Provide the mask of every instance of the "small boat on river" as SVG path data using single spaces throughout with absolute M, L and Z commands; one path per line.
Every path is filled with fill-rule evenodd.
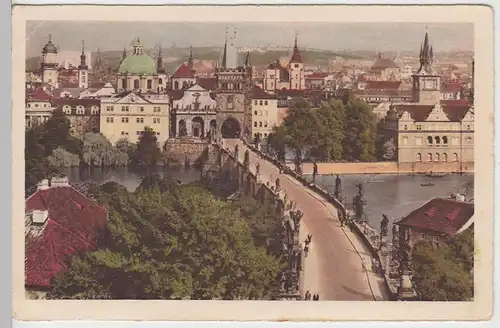
M 433 171 L 426 173 L 426 176 L 431 177 L 443 177 L 447 174 L 443 172 L 431 172 Z
M 424 187 L 433 186 L 436 184 L 432 183 L 428 182 L 430 183 L 422 183 L 421 186 Z

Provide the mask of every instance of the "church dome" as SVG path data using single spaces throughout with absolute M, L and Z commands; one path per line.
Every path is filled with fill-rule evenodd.
M 42 53 L 57 53 L 58 51 L 57 47 L 52 43 L 51 39 L 51 35 L 49 35 L 49 40 L 45 46 L 44 45 Z
M 123 74 L 140 75 L 151 75 L 156 73 L 156 67 L 155 63 L 152 58 L 147 55 L 143 53 L 143 48 L 140 42 L 138 37 L 133 44 L 133 48 L 134 50 L 132 55 L 128 56 L 124 59 L 120 65 L 119 69 L 119 73 Z

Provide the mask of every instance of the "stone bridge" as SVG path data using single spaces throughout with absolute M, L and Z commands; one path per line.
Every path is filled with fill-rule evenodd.
M 383 280 L 377 279 L 368 269 L 371 259 L 369 251 L 353 233 L 341 228 L 338 216 L 340 210 L 319 194 L 312 191 L 291 175 L 280 172 L 277 166 L 240 140 L 234 139 L 224 139 L 211 144 L 209 160 L 205 163 L 202 176 L 209 183 L 215 183 L 214 179 L 222 174 L 227 182 L 231 183 L 236 196 L 240 193 L 249 194 L 258 199 L 272 201 L 282 219 L 285 233 L 283 237 L 283 253 L 288 260 L 289 265 L 282 278 L 283 299 L 298 299 L 309 290 L 311 294 L 318 293 L 321 300 L 356 301 L 384 300 L 388 298 L 383 289 Z M 306 255 L 304 251 L 305 240 L 309 234 L 313 236 Z

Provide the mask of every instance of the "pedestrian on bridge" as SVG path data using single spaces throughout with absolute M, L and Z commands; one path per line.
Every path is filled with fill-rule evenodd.
M 305 257 L 307 257 L 309 249 L 309 246 L 307 245 L 305 246 L 304 247 L 304 253 Z
M 305 300 L 311 300 L 311 294 L 308 289 L 305 294 Z

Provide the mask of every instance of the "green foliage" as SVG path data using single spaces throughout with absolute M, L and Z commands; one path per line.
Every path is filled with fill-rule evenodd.
M 275 299 L 277 291 L 276 278 L 282 267 L 281 260 L 269 253 L 266 248 L 269 244 L 263 236 L 266 231 L 273 231 L 272 224 L 263 221 L 271 218 L 270 212 L 249 202 L 243 212 L 234 204 L 216 200 L 202 184 L 181 185 L 169 178 L 161 179 L 157 175 L 145 176 L 136 193 L 128 193 L 125 188 L 115 183 L 104 184 L 96 193 L 97 200 L 106 206 L 109 212 L 107 227 L 100 232 L 95 251 L 73 256 L 68 259 L 68 271 L 53 280 L 54 289 L 47 297 L 54 299 L 266 299 Z M 242 212 L 251 216 L 248 224 Z
M 80 163 L 80 159 L 78 155 L 70 153 L 63 148 L 59 147 L 53 150 L 52 155 L 48 156 L 47 158 L 49 165 L 57 168 L 62 167 L 77 167 Z
M 149 127 L 145 127 L 137 143 L 137 147 L 134 159 L 135 164 L 142 167 L 149 167 L 157 164 L 162 159 L 162 155 L 160 150 L 158 146 L 157 139 L 155 133 L 153 129 Z
M 416 244 L 413 250 L 412 260 L 413 278 L 414 285 L 420 300 L 427 301 L 470 301 L 474 295 L 473 282 L 474 244 L 474 238 L 473 229 L 471 228 L 464 232 L 447 240 L 436 247 L 427 241 L 423 241 Z
M 346 106 L 346 116 L 344 124 L 344 133 L 345 133 L 343 142 L 344 156 L 346 160 L 350 160 L 371 161 L 375 160 L 376 149 L 375 145 L 376 137 L 376 119 L 369 105 L 363 101 L 358 99 L 355 99 L 348 102 Z
M 394 139 L 390 138 L 383 144 L 383 153 L 382 157 L 386 160 L 390 161 L 395 159 L 397 150 L 396 146 L 394 142 Z
M 82 141 L 70 135 L 71 124 L 69 120 L 61 109 L 55 109 L 52 115 L 43 126 L 43 129 L 41 130 L 40 143 L 44 145 L 47 156 L 52 154 L 53 150 L 59 147 L 63 148 L 69 152 L 74 154 L 81 155 L 82 151 Z
M 282 161 L 285 161 L 286 148 L 286 135 L 283 126 L 278 126 L 280 127 L 275 127 L 273 128 L 273 132 L 269 134 L 267 138 L 267 142 L 271 148 L 275 150 L 277 154 L 278 159 Z
M 90 166 L 97 167 L 124 166 L 128 165 L 129 161 L 129 156 L 126 150 L 124 151 L 117 147 L 113 147 L 111 143 L 100 133 L 87 133 L 84 137 L 83 153 L 82 157 L 85 164 Z
M 345 109 L 341 101 L 336 101 L 326 104 L 325 104 L 316 110 L 316 114 L 320 117 L 319 124 L 317 128 L 318 136 L 315 143 L 311 145 L 310 155 L 315 157 L 323 161 L 338 161 L 343 159 L 343 147 L 342 143 L 344 138 L 344 129 Z

